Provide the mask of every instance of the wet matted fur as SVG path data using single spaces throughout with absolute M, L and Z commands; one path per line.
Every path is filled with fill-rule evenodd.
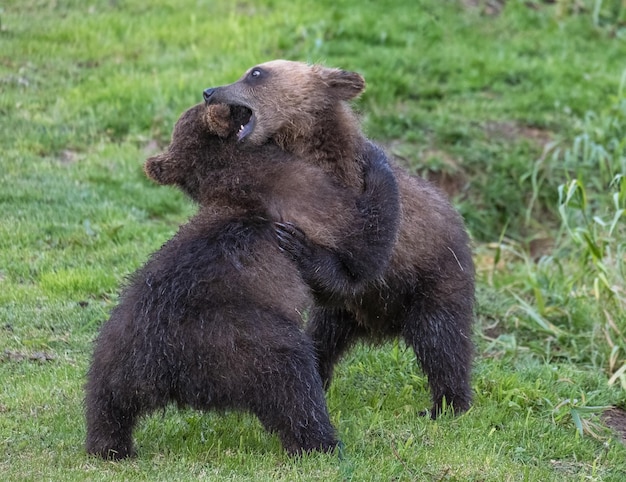
M 320 244 L 320 262 L 348 279 L 365 274 L 351 264 L 350 243 L 362 243 L 364 234 L 372 232 L 372 253 L 382 260 L 377 268 L 368 267 L 367 276 L 376 276 L 388 263 L 397 225 L 397 187 L 383 153 L 372 145 L 365 155 L 364 190 L 358 196 L 338 184 L 320 168 L 300 162 L 274 145 L 240 151 L 234 137 L 234 121 L 246 112 L 239 111 L 233 116 L 227 106 L 206 107 L 203 103 L 186 111 L 177 122 L 170 147 L 162 154 L 149 159 L 144 167 L 148 176 L 163 184 L 175 184 L 201 203 L 197 214 L 131 277 L 108 321 L 103 326 L 96 341 L 86 387 L 87 451 L 105 458 L 120 459 L 134 454 L 132 431 L 139 417 L 171 403 L 198 409 L 235 409 L 253 412 L 268 430 L 277 432 L 287 453 L 315 450 L 331 450 L 338 444 L 328 414 L 312 341 L 302 328 L 301 314 L 313 304 L 310 291 L 292 259 L 280 248 L 276 228 L 293 218 Z M 390 221 L 381 234 L 367 226 L 378 221 L 370 206 L 393 209 L 382 217 Z M 328 208 L 343 214 L 338 218 L 328 218 Z M 351 215 L 354 226 L 347 230 L 345 216 Z
M 293 254 L 305 279 L 315 290 L 317 302 L 307 329 L 314 341 L 324 385 L 330 382 L 334 365 L 357 340 L 377 341 L 391 337 L 401 337 L 414 351 L 418 361 L 428 377 L 433 403 L 430 416 L 436 417 L 446 404 L 461 413 L 469 408 L 472 398 L 470 383 L 473 354 L 472 331 L 474 294 L 474 269 L 469 240 L 462 219 L 443 193 L 422 178 L 409 175 L 405 170 L 394 164 L 393 169 L 399 186 L 401 211 L 399 232 L 388 267 L 381 278 L 367 282 L 356 291 L 351 286 L 342 295 L 335 284 L 325 286 L 302 246 L 306 239 L 296 236 L 285 236 L 283 246 Z M 275 60 L 250 68 L 237 82 L 203 91 L 207 103 L 225 103 L 244 107 L 253 111 L 250 120 L 238 131 L 241 143 L 259 145 L 271 139 L 286 151 L 324 169 L 348 186 L 359 186 L 360 153 L 367 142 L 361 132 L 358 120 L 346 102 L 360 94 L 365 89 L 365 81 L 358 73 L 284 60 Z

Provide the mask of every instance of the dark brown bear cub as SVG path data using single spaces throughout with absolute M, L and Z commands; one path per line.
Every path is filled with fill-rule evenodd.
M 458 412 L 466 411 L 471 403 L 470 376 L 473 352 L 472 333 L 474 290 L 474 270 L 468 236 L 461 218 L 442 192 L 421 178 L 412 176 L 398 166 L 393 166 L 400 192 L 401 216 L 398 238 L 394 245 L 391 261 L 381 279 L 375 279 L 361 285 L 358 290 L 348 289 L 341 293 L 336 290 L 342 285 L 324 286 L 308 256 L 308 241 L 294 229 L 280 237 L 284 248 L 294 256 L 305 280 L 317 288 L 316 293 L 334 292 L 333 298 L 319 297 L 307 328 L 314 341 L 324 384 L 330 383 L 334 366 L 344 352 L 358 340 L 376 340 L 399 336 L 411 347 L 428 378 L 433 402 L 431 417 L 436 417 L 446 404 Z M 235 83 L 203 91 L 207 103 L 225 103 L 249 108 L 253 115 L 241 127 L 238 137 L 242 144 L 260 145 L 271 139 L 286 151 L 322 168 L 347 186 L 360 186 L 360 154 L 368 143 L 360 129 L 359 121 L 345 102 L 361 94 L 365 87 L 364 77 L 354 72 L 283 60 L 275 60 L 251 68 Z M 365 257 L 363 252 L 355 251 L 355 257 Z
M 312 305 L 311 294 L 292 259 L 280 249 L 275 224 L 296 221 L 319 243 L 320 263 L 335 263 L 348 278 L 364 274 L 344 250 L 356 239 L 361 244 L 365 232 L 370 234 L 378 268 L 365 273 L 374 277 L 384 270 L 391 251 L 397 225 L 397 188 L 383 154 L 373 146 L 364 154 L 364 191 L 357 196 L 340 186 L 322 170 L 294 158 L 271 144 L 243 151 L 236 146 L 234 120 L 246 113 L 240 110 L 231 119 L 229 107 L 197 105 L 183 114 L 176 125 L 171 144 L 166 153 L 146 161 L 146 173 L 160 182 L 176 184 L 202 202 L 197 214 L 186 224 L 132 276 L 97 339 L 86 386 L 87 451 L 105 458 L 120 459 L 134 454 L 132 431 L 139 417 L 172 403 L 197 409 L 234 409 L 253 412 L 267 429 L 278 434 L 287 453 L 295 454 L 312 450 L 331 450 L 338 444 L 327 411 L 321 379 L 317 367 L 312 340 L 303 332 L 301 314 Z M 346 229 L 347 219 L 335 220 L 325 212 L 328 207 L 353 218 L 352 229 Z M 386 235 L 367 227 L 380 222 Z M 361 206 L 379 206 L 382 216 Z

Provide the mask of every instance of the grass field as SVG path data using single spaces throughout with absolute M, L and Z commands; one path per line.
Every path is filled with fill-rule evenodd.
M 0 6 L 0 463 L 3 480 L 482 480 L 495 481 L 626 480 L 626 445 L 611 428 L 626 408 L 626 107 L 626 4 L 620 0 L 584 0 L 483 2 L 422 0 L 223 1 L 53 0 L 7 0 Z M 329 411 L 345 447 L 341 454 L 289 458 L 251 415 L 168 410 L 146 417 L 135 432 L 139 458 L 114 464 L 84 454 L 83 385 L 94 337 L 115 303 L 119 287 L 196 209 L 175 190 L 150 184 L 141 171 L 144 160 L 167 145 L 174 121 L 184 109 L 202 100 L 202 89 L 236 80 L 250 65 L 275 58 L 319 62 L 362 72 L 369 85 L 357 103 L 367 133 L 413 171 L 433 179 L 449 192 L 473 236 L 478 274 L 476 329 L 475 405 L 467 414 L 432 421 L 417 414 L 429 405 L 428 387 L 411 351 L 401 344 L 357 348 L 341 364 L 328 394 Z

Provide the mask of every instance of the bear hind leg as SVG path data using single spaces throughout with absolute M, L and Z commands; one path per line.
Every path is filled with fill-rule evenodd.
M 410 313 L 403 334 L 406 344 L 412 347 L 420 365 L 427 376 L 433 402 L 430 415 L 434 419 L 441 414 L 444 409 L 449 407 L 457 414 L 468 410 L 472 401 L 472 393 L 470 382 L 473 353 L 473 345 L 471 339 L 471 328 L 472 310 L 470 302 L 469 306 L 457 307 L 456 312 L 451 306 L 445 307 L 440 305 L 415 307 Z
M 169 400 L 169 396 L 164 389 L 158 389 L 153 380 L 148 381 L 139 374 L 124 372 L 125 363 L 118 363 L 122 358 L 112 361 L 106 357 L 95 356 L 89 371 L 86 387 L 85 408 L 87 431 L 85 447 L 88 453 L 107 459 L 118 460 L 135 456 L 135 451 L 133 447 L 132 432 L 140 416 L 159 407 L 165 407 Z
M 140 411 L 139 403 L 122 402 L 113 390 L 105 390 L 99 389 L 91 382 L 87 390 L 86 404 L 87 435 L 86 440 L 86 451 L 90 454 L 111 460 L 119 460 L 135 456 L 132 439 L 132 432 Z
M 295 455 L 316 450 L 327 452 L 334 450 L 338 443 L 328 412 L 322 384 L 316 365 L 312 350 L 308 346 L 306 350 L 289 350 L 274 360 L 273 369 L 259 375 L 259 383 L 253 387 L 254 393 L 249 401 L 250 408 L 268 431 L 277 433 L 286 452 Z M 259 390 L 259 386 L 263 386 L 263 391 Z

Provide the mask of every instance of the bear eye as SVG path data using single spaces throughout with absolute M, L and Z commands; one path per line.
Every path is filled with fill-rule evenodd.
M 259 79 L 260 78 L 262 74 L 262 70 L 257 68 L 255 68 L 251 70 L 250 74 L 249 74 L 251 78 L 255 79 Z

